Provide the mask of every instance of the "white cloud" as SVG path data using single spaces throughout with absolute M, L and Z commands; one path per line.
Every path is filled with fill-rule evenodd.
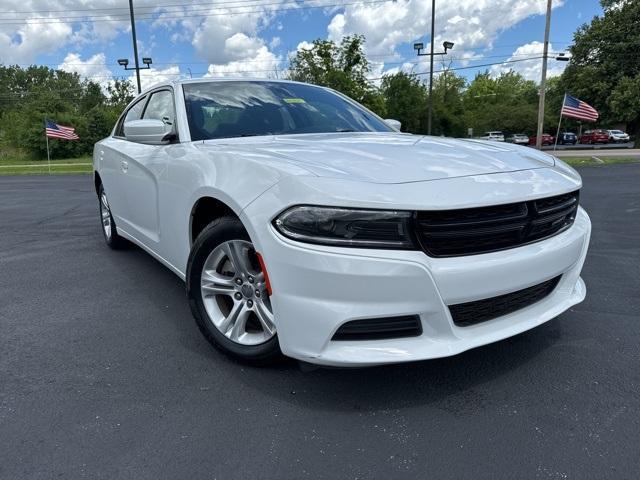
M 222 64 L 210 64 L 208 68 L 208 72 L 203 76 L 208 77 L 245 77 L 274 78 L 283 73 L 281 68 L 282 58 L 276 55 L 267 48 L 264 44 L 255 52 L 255 56 L 249 59 L 245 58 L 243 60 L 233 61 Z
M 113 81 L 114 74 L 105 63 L 105 57 L 104 53 L 97 53 L 83 62 L 80 55 L 76 53 L 69 53 L 58 67 L 58 68 L 66 71 L 78 73 L 81 77 L 89 79 L 101 84 L 104 89 Z M 179 79 L 182 75 L 179 66 L 170 66 L 163 69 L 153 68 L 140 70 L 141 84 L 142 91 L 149 89 L 156 84 L 172 80 Z M 131 72 L 127 78 L 135 91 L 137 82 L 135 72 Z
M 77 73 L 83 78 L 92 80 L 103 85 L 107 84 L 112 76 L 111 70 L 107 67 L 104 53 L 99 53 L 94 55 L 83 61 L 79 53 L 68 53 L 61 64 L 58 65 L 58 69 Z
M 518 61 L 513 63 L 506 63 L 491 67 L 491 73 L 495 75 L 512 70 L 522 74 L 524 78 L 538 82 L 541 80 L 542 67 L 543 42 L 534 41 L 517 48 L 509 58 L 508 61 Z M 561 75 L 566 67 L 566 62 L 561 62 L 554 60 L 555 55 L 550 54 L 547 70 L 547 78 Z M 549 52 L 555 52 L 551 43 L 549 45 Z M 536 57 L 529 60 L 530 57 Z
M 128 8 L 117 0 L 102 0 L 98 2 L 87 2 L 87 0 L 66 0 L 61 4 L 52 6 L 51 2 L 44 0 L 2 0 L 2 14 L 7 21 L 0 24 L 0 63 L 9 63 L 28 64 L 34 62 L 38 55 L 53 53 L 62 48 L 72 45 L 76 47 L 91 43 L 105 43 L 112 40 L 121 32 L 129 29 L 129 21 L 120 14 L 128 15 Z M 153 0 L 136 0 L 136 8 L 154 5 Z M 91 23 L 82 21 L 82 15 L 89 17 L 99 15 L 100 21 Z M 79 17 L 80 21 L 73 23 L 63 23 L 66 17 Z M 123 9 L 115 11 L 105 10 L 114 7 Z
M 347 6 L 342 13 L 336 14 L 328 25 L 327 32 L 330 39 L 339 41 L 344 35 L 356 33 L 365 35 L 367 41 L 366 50 L 371 55 L 394 55 L 398 45 L 426 38 L 430 30 L 431 14 L 431 0 L 398 0 L 394 2 L 371 4 L 361 3 Z M 546 0 L 498 0 L 490 2 L 482 0 L 461 0 L 454 2 L 441 2 L 436 8 L 436 45 L 441 45 L 444 40 L 456 42 L 456 49 L 451 53 L 457 56 L 466 49 L 473 49 L 479 47 L 490 47 L 500 32 L 510 28 L 529 16 L 544 14 L 546 4 Z M 561 6 L 564 0 L 557 0 L 554 4 L 554 8 Z
M 178 66 L 170 66 L 164 69 L 159 69 L 153 68 L 140 70 L 141 84 L 142 92 L 152 87 L 157 84 L 167 81 L 175 80 L 179 79 L 182 75 Z M 129 81 L 135 86 L 136 84 L 136 77 L 134 71 L 129 79 Z
M 415 70 L 416 66 L 414 63 L 409 62 L 405 62 L 399 66 L 396 66 L 389 69 L 385 70 L 381 73 L 381 76 L 386 76 L 393 75 L 400 72 L 411 73 Z M 370 75 L 373 77 L 375 75 Z
M 297 46 L 296 51 L 309 50 L 313 49 L 314 46 L 313 43 L 305 41 L 301 41 Z
M 40 25 L 35 23 L 29 23 L 17 27 L 15 30 L 3 29 L 0 33 L 0 63 L 9 64 L 15 63 L 22 64 L 28 64 L 34 62 L 38 54 L 54 52 L 71 40 L 72 30 L 69 25 L 58 23 L 52 23 L 44 28 Z
M 274 36 L 269 43 L 269 45 L 270 49 L 274 49 L 281 45 L 281 38 L 277 36 Z
M 247 13 L 239 13 L 236 6 L 233 10 L 216 7 L 211 10 L 212 15 L 207 17 L 200 23 L 194 27 L 192 42 L 198 56 L 211 63 L 217 65 L 255 58 L 266 42 L 257 34 L 273 20 L 277 6 L 275 2 L 262 6 L 253 6 L 242 9 Z

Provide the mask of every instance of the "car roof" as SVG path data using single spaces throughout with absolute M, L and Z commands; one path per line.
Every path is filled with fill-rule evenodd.
M 321 88 L 327 88 L 312 84 L 290 80 L 285 80 L 265 78 L 259 78 L 249 77 L 245 78 L 233 77 L 221 77 L 217 78 L 213 77 L 201 77 L 201 78 L 169 80 L 156 84 L 144 90 L 142 93 L 143 94 L 151 90 L 168 86 L 173 87 L 180 85 L 196 83 L 217 83 L 236 82 L 240 81 L 245 82 L 254 82 L 285 83 L 294 84 L 309 85 Z

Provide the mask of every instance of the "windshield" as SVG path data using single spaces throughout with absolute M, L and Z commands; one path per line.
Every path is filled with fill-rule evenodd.
M 610 132 L 613 134 L 623 134 L 623 132 L 619 130 L 611 130 Z
M 337 94 L 315 86 L 294 83 L 272 82 L 225 81 L 219 82 L 187 83 L 183 85 L 187 115 L 192 140 L 200 140 L 249 136 L 338 132 L 389 132 L 394 131 L 382 121 L 361 107 Z

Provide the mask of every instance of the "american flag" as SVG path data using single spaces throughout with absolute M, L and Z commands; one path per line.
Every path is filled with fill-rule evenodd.
M 45 124 L 46 136 L 50 138 L 55 138 L 69 140 L 78 140 L 79 138 L 75 132 L 75 128 L 59 125 L 49 120 L 45 120 Z
M 581 120 L 590 121 L 592 122 L 597 120 L 599 116 L 597 110 L 586 103 L 576 98 L 569 95 L 565 95 L 564 101 L 562 106 L 561 115 Z

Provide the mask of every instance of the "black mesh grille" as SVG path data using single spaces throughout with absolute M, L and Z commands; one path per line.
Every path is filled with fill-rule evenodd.
M 446 257 L 486 253 L 516 247 L 544 239 L 557 234 L 571 226 L 574 221 L 579 201 L 579 191 L 532 201 L 486 207 L 439 211 L 422 211 L 417 213 L 417 235 L 423 248 L 428 255 L 435 257 Z
M 394 338 L 417 336 L 422 335 L 422 328 L 419 316 L 413 315 L 411 316 L 404 316 L 356 320 L 350 321 L 342 325 L 333 336 L 331 340 L 376 340 Z
M 556 287 L 561 277 L 561 275 L 552 279 L 534 286 L 510 293 L 486 299 L 454 305 L 450 305 L 449 309 L 455 324 L 462 327 L 476 324 L 511 313 L 531 305 L 541 300 L 550 294 Z

